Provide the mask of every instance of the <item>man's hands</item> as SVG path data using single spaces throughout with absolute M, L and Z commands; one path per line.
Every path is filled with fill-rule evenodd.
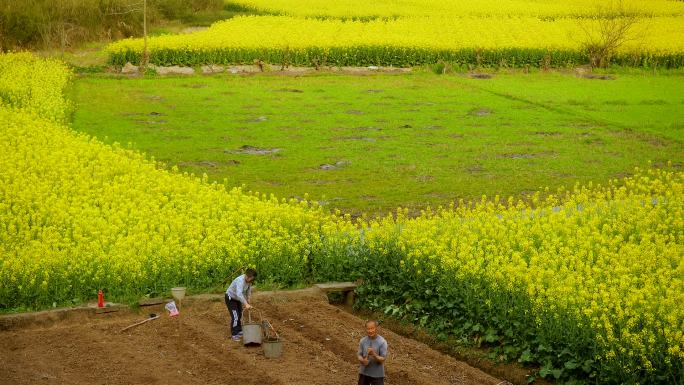
M 384 363 L 385 357 L 378 355 L 372 347 L 368 347 L 368 358 L 373 357 L 374 359 L 377 363 L 382 365 Z
M 363 365 L 366 366 L 368 365 L 370 361 L 370 357 L 376 357 L 376 354 L 373 348 L 369 347 L 367 350 L 368 355 L 365 357 L 359 355 L 358 358 L 359 362 Z
M 244 308 L 245 310 L 249 310 L 249 309 L 253 308 L 249 303 L 245 303 Z
M 372 347 L 368 347 L 367 350 L 367 355 L 366 357 L 360 356 L 362 355 L 357 356 L 359 361 L 362 365 L 366 366 L 370 363 L 371 358 L 379 364 L 383 364 L 385 358 L 379 355 Z

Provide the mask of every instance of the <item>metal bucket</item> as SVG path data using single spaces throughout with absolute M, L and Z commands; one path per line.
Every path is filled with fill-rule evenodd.
M 248 320 L 246 323 L 243 316 L 242 322 L 243 340 L 243 345 L 261 345 L 263 332 L 262 329 L 262 323 L 260 322 L 252 321 L 251 316 L 251 311 L 247 309 L 248 315 Z
M 171 289 L 172 296 L 175 300 L 180 301 L 185 297 L 186 289 L 185 287 L 175 287 Z
M 263 344 L 264 354 L 266 358 L 277 358 L 281 357 L 282 353 L 282 341 L 278 340 L 266 340 Z
M 277 358 L 281 357 L 283 348 L 282 343 L 278 334 L 271 324 L 268 320 L 262 320 L 262 326 L 264 334 L 264 341 L 263 346 L 264 350 L 264 354 L 266 358 Z

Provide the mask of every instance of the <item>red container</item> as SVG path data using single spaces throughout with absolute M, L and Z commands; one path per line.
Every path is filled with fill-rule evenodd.
M 103 308 L 104 306 L 104 295 L 102 290 L 99 290 L 98 293 L 98 306 L 99 308 Z

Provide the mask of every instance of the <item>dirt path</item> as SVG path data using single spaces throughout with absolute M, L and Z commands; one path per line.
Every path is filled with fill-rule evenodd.
M 315 385 L 355 384 L 358 366 L 355 359 L 357 345 L 364 332 L 362 320 L 327 303 L 325 296 L 313 289 L 294 292 L 258 293 L 254 303 L 279 332 L 283 340 L 283 356 L 278 359 L 266 359 L 260 347 L 243 347 L 241 343 L 230 341 L 228 327 L 229 317 L 221 298 L 216 296 L 197 296 L 184 301 L 181 317 L 168 318 L 160 306 L 146 308 L 137 313 L 129 310 L 97 315 L 91 312 L 82 312 L 55 322 L 49 316 L 37 315 L 33 321 L 5 328 L 0 335 L 0 384 L 178 384 Z M 473 384 L 496 385 L 500 381 L 459 361 L 431 349 L 426 345 L 397 335 L 381 328 L 380 333 L 388 340 L 390 353 L 387 362 L 386 383 L 390 385 L 401 384 Z M 146 318 L 148 313 L 164 314 L 161 318 L 120 333 L 122 328 Z

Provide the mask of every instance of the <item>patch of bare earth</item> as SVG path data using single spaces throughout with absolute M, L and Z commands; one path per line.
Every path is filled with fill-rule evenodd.
M 328 304 L 325 294 L 313 289 L 291 292 L 256 293 L 254 304 L 279 332 L 283 342 L 283 355 L 275 360 L 266 358 L 261 347 L 245 347 L 239 342 L 231 341 L 228 325 L 229 317 L 221 295 L 192 296 L 184 300 L 180 316 L 173 319 L 163 314 L 160 318 L 122 332 L 123 328 L 146 318 L 148 313 L 164 314 L 162 305 L 144 308 L 140 313 L 125 309 L 113 313 L 101 314 L 82 310 L 63 317 L 54 317 L 49 313 L 21 315 L 22 323 L 9 316 L 0 317 L 0 358 L 0 383 L 17 384 L 222 384 L 237 383 L 251 385 L 348 384 L 356 382 L 358 364 L 355 357 L 358 342 L 364 332 L 362 319 Z M 496 385 L 502 381 L 414 340 L 402 337 L 382 327 L 380 333 L 388 340 L 390 353 L 386 363 L 386 384 L 401 384 L 464 384 Z
M 584 74 L 580 76 L 587 79 L 604 80 L 616 80 L 615 76 L 603 74 L 596 74 L 591 73 L 587 74 Z
M 261 155 L 265 155 L 278 153 L 282 150 L 278 148 L 261 148 L 249 145 L 242 145 L 239 149 L 235 150 L 224 150 L 225 153 L 230 154 L 238 154 Z

